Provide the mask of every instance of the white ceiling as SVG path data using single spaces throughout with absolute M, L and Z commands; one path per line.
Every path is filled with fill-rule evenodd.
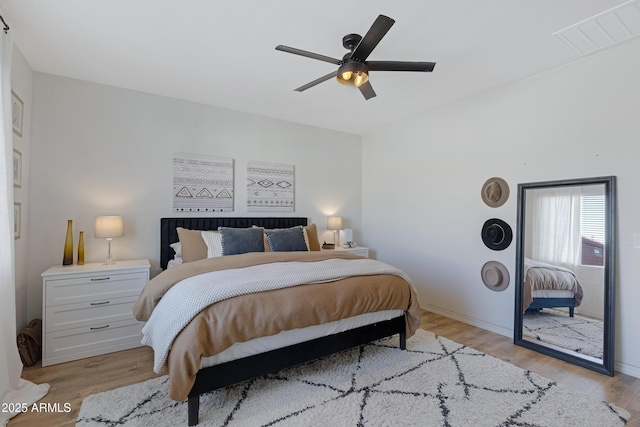
M 623 0 L 423 0 L 347 2 L 332 0 L 313 2 L 298 0 L 178 0 L 0 0 L 0 11 L 9 25 L 16 44 L 34 71 L 52 74 L 191 101 L 361 135 L 380 127 L 472 95 L 561 66 L 581 58 L 552 34 L 627 1 Z M 357 89 L 340 85 L 332 79 L 304 92 L 293 92 L 295 88 L 335 70 L 335 65 L 274 50 L 280 44 L 339 58 L 347 52 L 342 46 L 342 37 L 349 33 L 365 34 L 379 13 L 397 20 L 395 24 L 370 56 L 369 60 L 432 61 L 437 63 L 433 73 L 371 72 L 370 81 L 378 96 L 366 102 Z

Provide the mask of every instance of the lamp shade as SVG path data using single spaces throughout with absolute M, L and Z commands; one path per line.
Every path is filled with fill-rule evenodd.
M 330 230 L 338 230 L 342 229 L 342 218 L 337 216 L 332 216 L 334 217 L 328 217 L 328 225 L 327 229 Z
M 120 216 L 102 216 L 96 218 L 95 227 L 95 238 L 107 238 L 120 237 L 124 236 L 123 218 Z

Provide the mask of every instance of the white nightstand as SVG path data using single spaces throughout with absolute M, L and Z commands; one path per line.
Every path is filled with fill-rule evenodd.
M 119 261 L 111 265 L 100 263 L 89 263 L 84 265 L 54 266 L 43 273 L 43 322 L 42 345 L 42 366 L 50 365 L 107 353 L 141 346 L 141 323 L 134 318 L 131 310 L 143 288 L 149 280 L 150 265 L 147 259 L 141 260 Z
M 332 250 L 338 251 L 342 251 L 351 253 L 362 256 L 368 258 L 369 256 L 369 249 L 368 247 L 364 247 L 358 246 L 351 248 L 345 248 L 341 246 L 339 246 Z

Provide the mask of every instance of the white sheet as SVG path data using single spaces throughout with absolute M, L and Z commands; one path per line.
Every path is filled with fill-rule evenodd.
M 404 310 L 387 310 L 382 312 L 368 313 L 341 320 L 318 325 L 281 332 L 275 335 L 259 338 L 241 343 L 235 343 L 230 347 L 217 355 L 209 357 L 202 358 L 201 369 L 204 368 L 283 347 L 296 344 L 313 339 L 334 334 L 370 324 L 394 318 L 404 314 Z
M 536 290 L 532 291 L 532 297 L 535 298 L 574 298 L 574 292 L 570 290 L 559 290 L 545 289 Z

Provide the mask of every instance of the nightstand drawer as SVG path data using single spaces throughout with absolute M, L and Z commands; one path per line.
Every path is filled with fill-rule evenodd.
M 43 367 L 56 363 L 60 363 L 85 357 L 103 354 L 107 351 L 117 351 L 140 346 L 141 334 L 141 324 L 134 319 L 126 321 L 113 322 L 78 328 L 46 333 L 45 346 L 43 354 Z
M 51 332 L 81 327 L 133 319 L 132 311 L 137 297 L 125 297 L 123 298 L 115 298 L 72 304 L 46 307 L 46 332 Z
M 334 251 L 339 252 L 346 252 L 361 256 L 367 258 L 369 257 L 369 248 L 367 247 L 358 246 L 354 247 L 346 248 L 339 246 L 334 249 Z
M 132 296 L 137 298 L 148 280 L 148 274 L 142 273 L 129 273 L 111 274 L 106 272 L 103 274 L 96 274 L 79 277 L 68 278 L 50 279 L 46 281 L 46 306 L 64 305 L 85 302 L 92 302 Z

